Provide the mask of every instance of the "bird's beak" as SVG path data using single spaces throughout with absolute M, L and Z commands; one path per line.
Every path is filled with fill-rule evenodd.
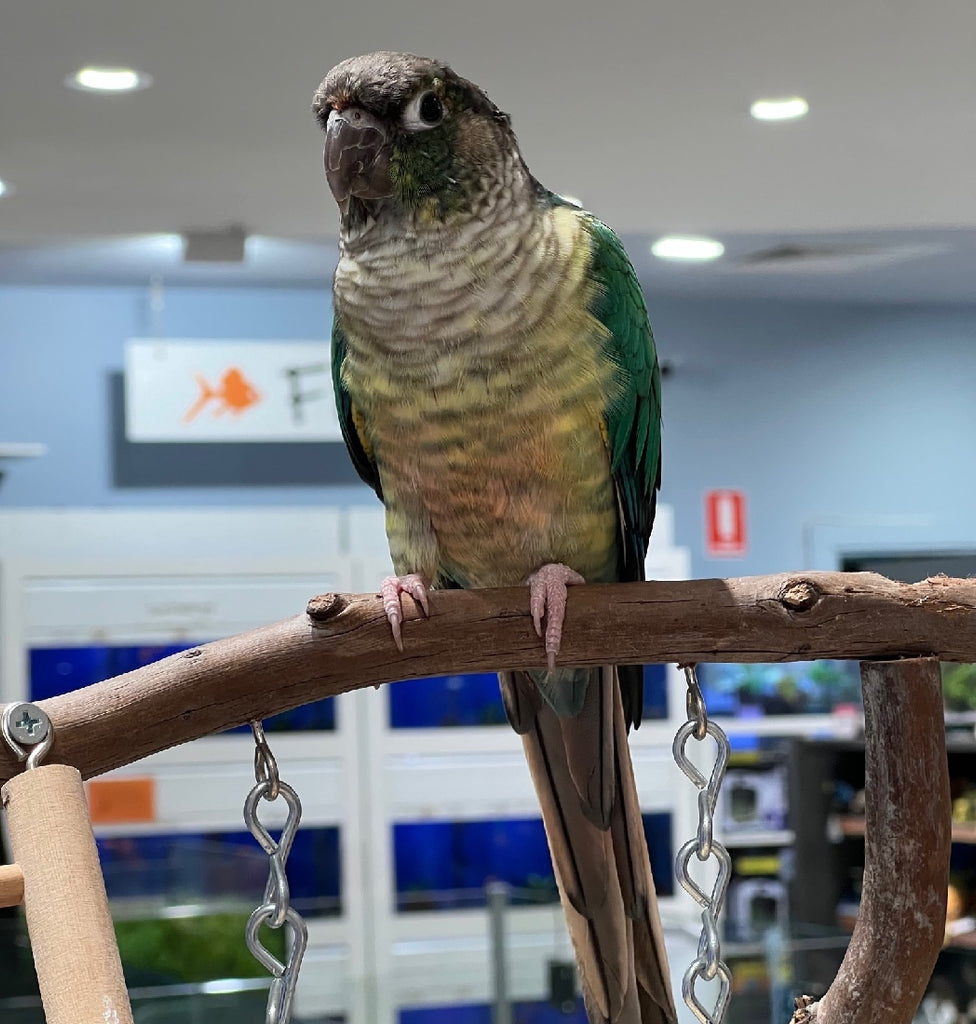
M 389 150 L 386 130 L 378 119 L 359 107 L 349 107 L 341 111 L 331 110 L 327 122 L 324 161 L 327 179 L 334 197 L 339 205 L 345 205 L 351 196 L 363 199 L 378 199 L 392 195 L 393 190 L 389 172 Z

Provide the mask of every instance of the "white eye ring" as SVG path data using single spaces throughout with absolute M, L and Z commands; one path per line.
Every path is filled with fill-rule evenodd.
M 401 120 L 402 126 L 408 130 L 415 131 L 422 131 L 429 130 L 442 123 L 446 115 L 446 110 L 442 101 L 432 89 L 425 89 L 413 97 L 404 110 Z

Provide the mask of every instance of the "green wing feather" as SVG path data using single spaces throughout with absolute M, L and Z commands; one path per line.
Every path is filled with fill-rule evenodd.
M 660 488 L 661 456 L 661 381 L 656 349 L 640 284 L 622 242 L 609 227 L 587 212 L 578 211 L 592 240 L 592 257 L 588 275 L 598 288 L 590 311 L 606 330 L 605 354 L 618 368 L 618 393 L 604 413 L 611 458 L 611 466 L 622 517 L 619 575 L 621 581 L 644 580 L 644 561 L 655 514 L 657 492 Z M 579 207 L 535 182 L 540 201 L 547 206 Z
M 346 354 L 346 340 L 339 318 L 336 314 L 333 321 L 331 355 L 332 381 L 341 432 L 355 468 L 360 476 L 375 492 L 382 501 L 383 495 L 378 469 L 368 439 L 362 431 L 362 422 L 353 405 L 351 397 L 342 380 L 342 367 Z
M 593 239 L 593 253 L 590 275 L 599 287 L 591 311 L 606 329 L 605 354 L 618 368 L 617 379 L 618 389 L 604 412 L 613 475 L 621 517 L 618 576 L 622 582 L 645 579 L 644 562 L 654 518 L 661 471 L 661 380 L 656 350 L 639 281 L 621 242 L 607 226 L 587 215 L 587 223 Z M 618 666 L 626 724 L 639 726 L 643 707 L 643 670 L 641 666 Z
M 640 285 L 622 243 L 607 226 L 593 218 L 587 218 L 593 239 L 593 256 L 590 276 L 599 285 L 592 312 L 608 331 L 604 344 L 607 357 L 617 365 L 619 393 L 609 402 L 605 415 L 612 470 L 621 511 L 622 530 L 619 579 L 627 581 L 644 580 L 644 560 L 654 519 L 661 464 L 661 381 L 655 346 Z

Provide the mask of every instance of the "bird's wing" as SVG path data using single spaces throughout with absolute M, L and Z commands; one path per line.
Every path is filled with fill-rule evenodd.
M 615 393 L 609 397 L 604 413 L 604 425 L 620 516 L 617 580 L 624 581 L 644 580 L 644 563 L 656 508 L 656 499 L 661 477 L 661 380 L 655 345 L 640 284 L 622 243 L 608 226 L 589 215 L 585 215 L 592 240 L 593 251 L 590 275 L 597 288 L 591 312 L 604 328 L 603 341 L 605 356 L 616 366 Z M 626 726 L 640 726 L 643 707 L 643 668 L 639 666 L 619 666 L 619 674 Z
M 604 414 L 612 470 L 621 511 L 622 533 L 620 580 L 629 581 L 644 579 L 644 561 L 655 512 L 656 494 L 660 484 L 661 454 L 661 382 L 656 350 L 639 281 L 622 244 L 610 228 L 594 218 L 587 217 L 594 245 L 590 275 L 598 288 L 591 312 L 605 329 L 604 346 L 606 355 L 616 366 L 617 395 L 611 396 Z
M 342 380 L 342 367 L 346 354 L 346 339 L 338 313 L 333 320 L 331 355 L 331 367 L 333 387 L 341 432 L 355 468 L 360 476 L 375 492 L 382 501 L 383 495 L 379 472 L 361 413 L 354 405 L 351 397 Z

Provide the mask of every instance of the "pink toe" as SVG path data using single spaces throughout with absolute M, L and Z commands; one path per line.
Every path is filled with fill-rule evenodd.
M 427 584 L 424 578 L 418 574 L 410 574 L 400 580 L 402 590 L 410 595 L 421 607 L 425 614 L 429 614 L 429 605 Z
M 399 650 L 403 650 L 401 625 L 403 618 L 400 595 L 405 592 L 419 604 L 425 615 L 429 615 L 429 604 L 427 594 L 427 581 L 421 574 L 409 574 L 402 577 L 392 576 L 384 578 L 381 588 L 384 610 L 391 628 L 393 638 Z
M 530 606 L 537 635 L 542 636 L 541 621 L 544 613 L 546 619 L 545 644 L 548 667 L 552 669 L 561 646 L 561 639 L 567 601 L 567 586 L 585 583 L 582 576 L 565 565 L 553 563 L 543 566 L 529 577 L 530 593 Z

